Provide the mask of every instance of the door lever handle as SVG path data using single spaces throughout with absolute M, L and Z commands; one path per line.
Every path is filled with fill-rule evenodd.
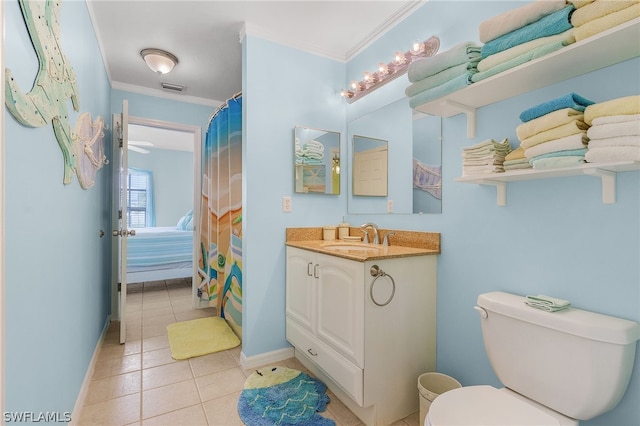
M 131 230 L 126 230 L 128 231 L 122 230 L 113 230 L 112 233 L 113 236 L 116 237 L 120 236 L 125 237 L 130 236 L 134 236 L 136 235 L 136 231 L 133 229 Z

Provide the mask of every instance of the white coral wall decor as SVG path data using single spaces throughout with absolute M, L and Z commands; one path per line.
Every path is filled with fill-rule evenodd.
M 76 165 L 75 170 L 82 189 L 90 189 L 95 183 L 94 179 L 98 170 L 108 163 L 105 153 L 104 144 L 104 133 L 105 127 L 102 117 L 98 117 L 93 122 L 90 113 L 86 112 L 81 114 L 76 123 L 75 132 L 72 136 L 73 142 L 74 153 L 76 157 Z

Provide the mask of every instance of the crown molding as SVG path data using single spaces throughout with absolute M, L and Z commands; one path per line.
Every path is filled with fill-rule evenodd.
M 222 103 L 222 101 L 220 101 L 192 96 L 165 92 L 163 90 L 134 85 L 131 84 L 114 81 L 112 83 L 112 89 L 125 91 L 143 95 L 156 97 L 183 102 L 215 107 Z
M 313 54 L 342 62 L 347 62 L 362 51 L 368 47 L 422 5 L 429 0 L 413 0 L 403 2 L 396 12 L 391 16 L 377 28 L 367 37 L 347 52 L 338 51 L 327 49 L 317 45 L 302 43 L 298 40 L 284 37 L 274 32 L 251 23 L 245 22 L 239 33 L 239 42 L 243 41 L 247 35 L 251 35 L 298 50 L 308 52 Z

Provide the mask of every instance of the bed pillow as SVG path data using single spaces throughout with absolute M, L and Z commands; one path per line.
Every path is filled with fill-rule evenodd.
M 181 230 L 193 230 L 193 209 L 188 212 L 182 217 L 180 219 L 177 224 L 176 229 Z

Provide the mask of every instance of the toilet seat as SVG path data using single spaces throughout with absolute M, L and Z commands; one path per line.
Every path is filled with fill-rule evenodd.
M 547 425 L 577 425 L 577 421 L 527 399 L 507 389 L 498 389 L 485 385 L 458 388 L 444 393 L 436 398 L 431 405 L 424 425 L 438 426 L 461 425 L 503 425 L 507 426 L 520 425 L 530 425 L 534 426 Z

